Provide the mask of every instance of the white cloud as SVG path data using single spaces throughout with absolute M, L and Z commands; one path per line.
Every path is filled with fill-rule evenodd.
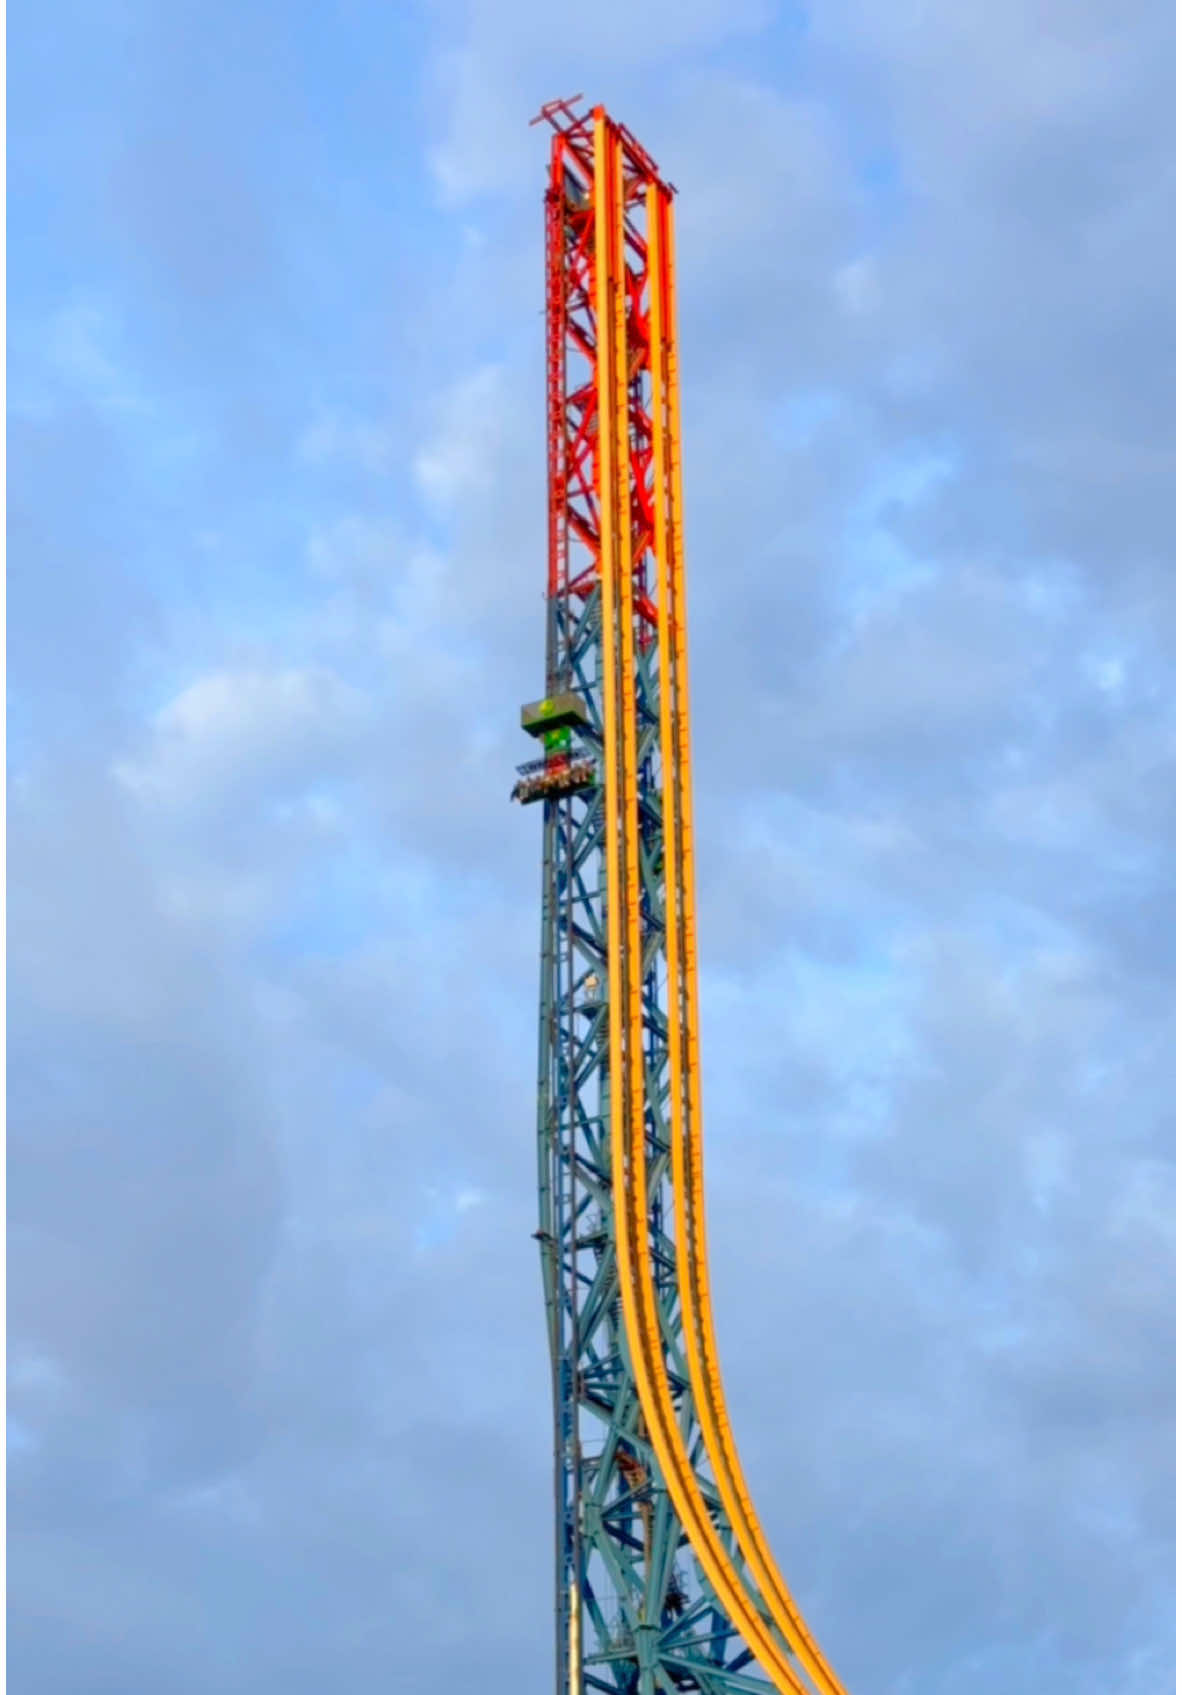
M 400 527 L 388 519 L 370 519 L 353 514 L 344 516 L 327 525 L 316 528 L 309 537 L 307 548 L 308 563 L 314 574 L 328 581 L 349 581 L 377 586 L 388 585 L 395 577 L 406 546 Z
M 144 410 L 144 403 L 111 349 L 117 335 L 110 316 L 95 305 L 76 303 L 60 310 L 51 321 L 49 333 L 49 357 L 57 372 L 70 383 L 82 389 L 98 403 L 116 410 Z
M 220 672 L 202 677 L 182 691 L 156 715 L 146 751 L 140 757 L 117 761 L 114 772 L 123 785 L 143 800 L 171 806 L 189 806 L 221 799 L 229 788 L 255 781 L 268 791 L 310 778 L 332 752 L 360 732 L 366 712 L 362 694 L 328 670 L 289 669 L 274 671 Z
M 487 364 L 460 380 L 448 391 L 441 404 L 438 430 L 414 459 L 414 471 L 419 487 L 431 502 L 445 509 L 453 508 L 466 497 L 485 495 L 491 490 L 505 423 L 506 381 L 503 367 Z
M 14 1533 L 16 1666 L 35 1695 L 90 1687 L 264 1690 L 372 1680 L 374 1664 L 398 1664 L 415 1687 L 546 1675 L 536 1621 L 549 1607 L 547 1385 L 531 1218 L 538 823 L 505 805 L 519 702 L 539 681 L 543 544 L 539 199 L 545 138 L 523 120 L 590 70 L 678 183 L 711 1232 L 722 1343 L 756 1498 L 815 1627 L 856 1687 L 912 1695 L 1168 1689 L 1153 1643 L 1168 1643 L 1170 1354 L 1169 663 L 1151 559 L 1169 436 L 1152 433 L 1152 366 L 1168 333 L 1152 296 L 1155 168 L 1136 137 L 1156 84 L 1128 79 L 1154 34 L 1136 8 L 1121 24 L 1132 45 L 1100 63 L 1112 25 L 1093 8 L 833 6 L 750 43 L 760 7 L 613 5 L 567 58 L 533 2 L 433 14 L 453 55 L 439 111 L 439 182 L 458 200 L 493 190 L 445 231 L 407 219 L 402 289 L 380 303 L 405 334 L 392 438 L 439 403 L 398 469 L 382 426 L 339 407 L 307 421 L 307 393 L 367 393 L 390 350 L 351 304 L 372 269 L 346 248 L 300 274 L 300 313 L 241 300 L 241 369 L 161 359 L 189 420 L 218 407 L 246 422 L 189 502 L 178 466 L 110 434 L 69 436 L 30 490 L 43 518 L 76 515 L 78 533 L 25 552 L 26 575 L 49 588 L 27 668 L 96 717 L 67 766 L 42 714 L 12 833 L 12 1283 L 33 1356 L 60 1358 L 78 1405 L 56 1420 L 29 1386 Z M 372 258 L 373 204 L 390 205 L 387 84 L 379 78 L 379 145 L 353 152 L 367 97 L 351 105 L 347 167 L 326 147 L 300 218 L 324 215 Z M 64 325 L 53 393 L 112 394 L 131 312 Z M 205 325 L 187 236 L 137 352 Z M 140 698 L 146 626 L 191 684 L 136 734 L 110 701 Z M 880 142 L 898 155 L 889 237 L 876 242 L 854 161 Z M 231 561 L 267 556 L 266 638 L 243 659 L 248 595 Z M 316 465 L 375 476 L 349 511 Z M 142 578 L 144 604 L 112 600 L 114 556 Z M 120 626 L 101 668 L 90 663 L 102 615 Z M 414 111 L 421 64 L 408 58 L 397 100 Z M 185 1487 L 197 1501 L 180 1535 L 169 1502 Z M 183 538 L 205 532 L 223 545 L 185 560 Z M 241 171 L 271 170 L 244 135 Z M 260 1518 L 232 1509 L 238 1479 Z
M 496 0 L 470 0 L 453 8 L 445 46 L 437 54 L 433 65 L 438 109 L 443 113 L 442 138 L 428 149 L 428 160 L 445 204 L 460 205 L 479 196 L 510 189 L 522 179 L 537 151 L 537 133 L 526 126 L 544 102 L 581 92 L 590 100 L 602 97 L 602 86 L 648 69 L 674 54 L 705 50 L 727 40 L 758 34 L 774 14 L 767 0 L 646 0 L 640 6 L 625 0 L 606 0 L 596 11 L 594 24 L 567 47 L 555 39 L 555 17 L 543 0 L 517 0 L 510 24 Z
M 297 458 L 302 463 L 316 465 L 345 462 L 356 466 L 373 475 L 386 474 L 392 467 L 394 446 L 389 432 L 373 422 L 340 411 L 328 411 L 321 414 L 299 437 L 296 447 Z
M 117 315 L 107 307 L 85 298 L 68 301 L 45 318 L 25 320 L 15 316 L 10 333 L 9 357 L 11 366 L 9 405 L 13 413 L 30 419 L 51 417 L 63 399 L 76 404 L 80 399 L 98 411 L 116 416 L 150 415 L 154 409 L 130 368 L 124 328 Z
M 879 304 L 880 291 L 877 267 L 872 259 L 864 257 L 849 262 L 838 269 L 834 278 L 835 292 L 844 310 L 855 316 L 865 316 L 873 312 Z

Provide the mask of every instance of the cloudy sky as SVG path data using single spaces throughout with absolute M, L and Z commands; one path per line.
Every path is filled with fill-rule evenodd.
M 548 1386 L 532 1206 L 539 818 L 508 806 L 520 703 L 541 686 L 544 523 L 539 103 L 582 89 L 633 127 L 678 187 L 710 1233 L 724 1364 L 749 1477 L 786 1575 L 854 1695 L 1166 1695 L 1173 1687 L 1171 10 L 1160 0 L 809 0 L 607 0 L 579 15 L 547 0 L 24 2 L 10 19 L 9 661 L 10 1653 L 15 1695 L 259 1695 L 551 1688 Z

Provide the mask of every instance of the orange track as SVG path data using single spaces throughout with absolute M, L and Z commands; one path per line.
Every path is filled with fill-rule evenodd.
M 646 1429 L 677 1515 L 710 1585 L 776 1688 L 786 1695 L 845 1695 L 778 1572 L 746 1487 L 723 1396 L 710 1297 L 705 1240 L 688 707 L 671 191 L 654 180 L 647 187 L 654 438 L 653 445 L 661 754 L 665 814 L 671 1137 L 677 1271 L 691 1393 L 716 1482 L 742 1560 L 724 1547 L 688 1452 L 669 1385 L 651 1263 L 644 1099 L 638 773 L 624 267 L 623 162 L 619 133 L 599 108 L 593 116 L 600 517 L 599 571 L 602 600 L 611 1128 L 615 1236 L 625 1332 Z

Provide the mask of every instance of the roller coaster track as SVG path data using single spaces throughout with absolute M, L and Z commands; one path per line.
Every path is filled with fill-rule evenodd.
M 741 1695 L 773 1687 L 787 1695 L 845 1695 L 778 1571 L 743 1477 L 722 1388 L 710 1293 L 705 1227 L 672 192 L 637 141 L 600 108 L 582 115 L 567 101 L 543 109 L 553 131 L 547 210 L 547 283 L 550 529 L 546 697 L 526 717 L 545 738 L 544 844 L 539 1113 L 540 1240 L 553 1373 L 555 1440 L 558 1689 Z M 583 742 L 571 760 L 570 725 Z

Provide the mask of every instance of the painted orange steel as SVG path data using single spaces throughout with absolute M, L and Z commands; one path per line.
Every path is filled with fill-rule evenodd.
M 633 678 L 635 661 L 631 577 L 631 490 L 627 452 L 626 346 L 623 291 L 622 168 L 618 138 L 601 110 L 595 112 L 596 279 L 599 356 L 597 379 L 599 391 L 600 484 L 603 496 L 600 544 L 607 847 L 611 1136 L 615 1234 L 625 1332 L 647 1431 L 678 1517 L 715 1593 L 781 1695 L 807 1695 L 806 1688 L 742 1584 L 713 1523 L 688 1455 L 668 1381 L 650 1259 L 640 988 L 641 977 L 637 751 Z
M 550 585 L 582 598 L 600 591 L 611 1163 L 613 1223 L 625 1336 L 647 1437 L 681 1526 L 718 1601 L 781 1695 L 844 1695 L 776 1567 L 743 1477 L 721 1386 L 706 1254 L 680 439 L 671 189 L 633 137 L 596 107 L 589 123 L 559 103 L 571 125 L 554 151 L 549 208 L 556 215 L 566 162 L 586 187 L 570 253 L 550 241 L 548 382 L 552 465 Z M 656 644 L 664 841 L 671 1179 L 677 1283 L 692 1406 L 735 1546 L 724 1545 L 674 1401 L 656 1295 L 649 1210 L 659 1172 L 650 1169 L 646 1127 L 637 700 L 638 652 Z M 565 400 L 559 356 L 568 333 L 594 375 Z M 560 507 L 572 532 L 592 556 L 573 578 L 555 515 Z M 649 597 L 643 561 L 655 560 L 655 604 Z M 646 364 L 651 384 L 651 422 L 646 418 L 642 390 Z M 645 211 L 643 237 L 627 215 L 642 201 Z M 651 478 L 643 445 L 651 427 Z
M 668 475 L 668 522 L 657 526 L 660 579 L 668 581 L 667 611 L 661 622 L 662 742 L 666 827 L 674 842 L 666 917 L 669 976 L 673 1187 L 676 1199 L 675 1235 L 679 1288 L 692 1388 L 716 1482 L 738 1539 L 775 1621 L 818 1689 L 829 1695 L 844 1695 L 843 1687 L 822 1654 L 777 1567 L 746 1485 L 723 1393 L 710 1291 L 706 1242 L 698 1004 L 695 887 L 682 522 L 680 426 L 674 302 L 676 297 L 671 202 L 662 196 L 649 223 L 654 353 L 654 421 L 658 441 L 653 472 Z

